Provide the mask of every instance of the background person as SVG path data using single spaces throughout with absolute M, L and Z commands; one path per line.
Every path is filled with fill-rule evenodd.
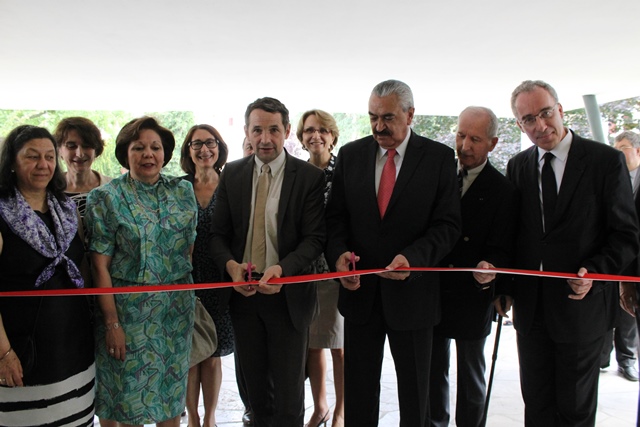
M 632 315 L 627 312 L 620 306 L 614 330 L 607 331 L 600 366 L 602 370 L 610 365 L 610 355 L 615 343 L 615 355 L 618 366 L 618 372 L 629 381 L 638 381 L 638 373 L 635 366 L 638 347 L 638 335 L 636 321 Z M 640 201 L 637 194 L 640 187 L 640 174 L 638 173 L 640 165 L 640 135 L 630 131 L 625 131 L 618 134 L 614 139 L 614 147 L 624 154 L 631 181 L 634 199 L 637 211 Z M 634 262 L 627 273 L 632 276 L 637 275 Z
M 0 298 L 0 424 L 4 426 L 56 426 L 67 425 L 92 426 L 94 415 L 94 388 L 95 372 L 92 329 L 88 300 L 84 296 L 57 297 L 44 297 Z M 84 248 L 76 205 L 63 194 L 66 185 L 58 164 L 58 154 L 53 136 L 44 128 L 32 126 L 19 126 L 8 134 L 0 153 L 0 288 L 4 291 L 24 291 L 38 289 L 67 289 L 82 288 L 88 276 L 84 256 Z
M 506 309 L 496 300 L 496 308 L 503 317 L 513 302 L 520 368 L 521 389 L 525 406 L 525 426 L 555 425 L 594 426 L 596 417 L 600 359 L 606 332 L 612 328 L 618 309 L 618 283 L 584 279 L 585 273 L 621 274 L 639 253 L 637 220 L 629 176 L 623 154 L 604 144 L 582 138 L 563 126 L 563 108 L 554 89 L 547 82 L 527 80 L 516 87 L 511 95 L 511 106 L 518 125 L 535 145 L 513 157 L 508 163 L 507 177 L 515 186 L 519 196 L 514 267 L 520 269 L 551 271 L 576 274 L 576 278 L 567 280 L 547 277 L 515 276 L 510 286 L 498 285 L 506 296 Z
M 143 117 L 127 123 L 117 136 L 115 154 L 120 164 L 130 171 L 91 192 L 87 199 L 86 221 L 89 234 L 94 284 L 99 287 L 143 286 L 191 282 L 191 255 L 196 232 L 197 204 L 191 184 L 183 179 L 166 177 L 160 172 L 171 158 L 175 141 L 170 131 L 160 126 L 153 118 Z M 97 382 L 96 412 L 99 417 L 117 421 L 123 425 L 153 424 L 178 427 L 185 400 L 193 324 L 194 297 L 191 291 L 130 294 L 103 295 L 98 298 L 101 313 L 98 317 L 96 348 Z
M 68 117 L 59 122 L 54 133 L 60 155 L 66 166 L 67 170 L 64 174 L 67 184 L 65 192 L 77 205 L 81 216 L 84 218 L 86 198 L 91 190 L 112 180 L 92 169 L 92 165 L 96 158 L 102 154 L 105 144 L 101 137 L 100 131 L 91 120 L 81 117 Z
M 460 189 L 462 220 L 462 234 L 453 249 L 441 262 L 441 266 L 453 268 L 480 268 L 509 267 L 512 250 L 516 216 L 516 200 L 513 185 L 488 161 L 488 153 L 492 151 L 498 142 L 498 119 L 490 109 L 482 107 L 468 107 L 459 114 L 456 136 L 457 165 Z M 492 273 L 448 272 L 441 275 L 442 319 L 434 329 L 431 368 L 430 397 L 431 426 L 447 427 L 450 420 L 450 386 L 449 373 L 451 340 L 455 339 L 457 367 L 457 389 L 455 422 L 458 427 L 477 427 L 482 423 L 486 394 L 484 349 L 487 335 L 491 332 L 492 305 L 496 275 Z
M 182 145 L 180 163 L 183 171 L 188 174 L 183 178 L 192 183 L 198 206 L 197 236 L 195 241 L 193 255 L 193 283 L 208 283 L 221 281 L 221 275 L 211 258 L 208 245 L 208 237 L 212 224 L 215 200 L 215 192 L 218 186 L 219 176 L 228 156 L 228 147 L 216 129 L 208 124 L 200 124 L 190 128 Z M 222 370 L 221 357 L 232 353 L 234 348 L 233 330 L 227 301 L 232 290 L 228 288 L 200 290 L 194 292 L 211 316 L 216 327 L 217 337 L 217 349 L 211 357 L 190 368 L 187 390 L 187 409 L 189 417 L 188 426 L 193 427 L 201 426 L 198 411 L 200 388 L 202 386 L 205 413 L 202 425 L 206 427 L 216 426 L 215 415 L 222 378 Z
M 330 409 L 327 402 L 326 389 L 326 364 L 324 349 L 329 347 L 332 357 L 336 404 L 333 415 L 332 427 L 344 426 L 344 353 L 343 349 L 344 335 L 344 320 L 337 307 L 340 284 L 334 280 L 318 282 L 318 315 L 311 325 L 309 331 L 309 345 L 307 367 L 314 403 L 314 411 L 306 426 L 315 427 L 328 422 Z M 310 153 L 309 162 L 324 171 L 325 181 L 325 206 L 330 193 L 336 158 L 331 152 L 338 140 L 339 130 L 334 118 L 330 114 L 320 110 L 310 110 L 301 115 L 296 134 L 304 149 Z M 323 254 L 314 261 L 316 273 L 325 273 L 330 271 Z

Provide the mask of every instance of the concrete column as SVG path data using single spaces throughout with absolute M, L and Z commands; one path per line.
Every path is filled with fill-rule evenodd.
M 594 140 L 608 144 L 608 141 L 603 130 L 602 119 L 595 95 L 583 95 L 583 99 L 588 120 L 592 134 L 593 140 Z

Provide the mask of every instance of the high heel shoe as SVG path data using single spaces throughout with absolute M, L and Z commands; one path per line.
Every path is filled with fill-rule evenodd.
M 326 427 L 329 420 L 330 419 L 329 414 L 330 410 L 327 410 L 327 411 L 317 425 L 312 425 L 311 423 L 311 419 L 309 423 L 305 424 L 305 427 Z

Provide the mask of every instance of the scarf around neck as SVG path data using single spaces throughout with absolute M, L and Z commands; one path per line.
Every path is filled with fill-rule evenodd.
M 77 216 L 75 203 L 68 198 L 61 204 L 51 193 L 47 192 L 47 202 L 54 226 L 55 236 L 39 216 L 35 212 L 27 202 L 23 195 L 16 188 L 15 197 L 0 198 L 0 214 L 11 230 L 15 234 L 28 244 L 37 252 L 43 256 L 53 260 L 45 267 L 36 280 L 35 287 L 39 287 L 53 276 L 56 266 L 63 263 L 72 282 L 77 288 L 84 288 L 84 282 L 80 272 L 75 263 L 65 255 L 71 243 L 77 232 L 78 226 Z

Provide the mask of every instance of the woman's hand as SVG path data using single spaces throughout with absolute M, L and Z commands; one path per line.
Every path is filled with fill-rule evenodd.
M 125 338 L 125 334 L 120 323 L 116 322 L 113 322 L 105 325 L 106 331 L 105 335 L 106 349 L 110 356 L 123 361 L 125 360 L 126 351 Z
M 2 354 L 6 354 L 0 361 L 0 386 L 14 387 L 17 386 L 23 386 L 22 376 L 23 378 L 23 370 L 19 359 L 15 352 L 11 348 L 11 350 Z

